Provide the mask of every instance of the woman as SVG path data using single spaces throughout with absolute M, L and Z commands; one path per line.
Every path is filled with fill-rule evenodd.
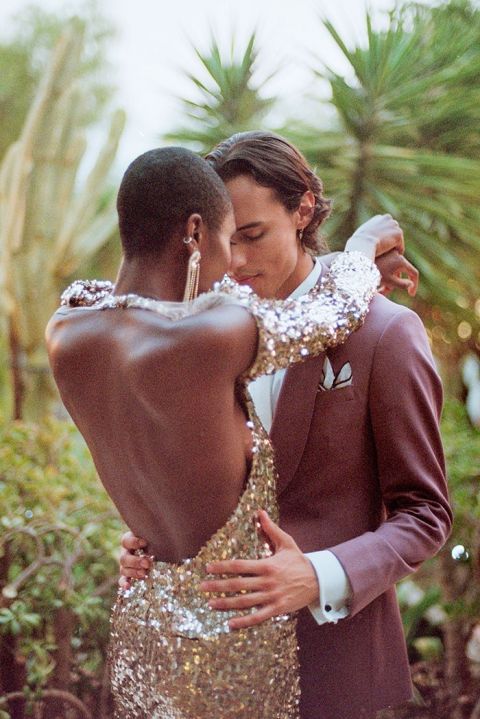
M 122 181 L 118 198 L 119 224 L 124 256 L 115 288 L 106 283 L 76 283 L 63 295 L 62 306 L 46 329 L 50 360 L 64 403 L 88 444 L 103 483 L 130 528 L 144 536 L 157 560 L 148 580 L 121 595 L 113 612 L 110 658 L 117 717 L 178 717 L 196 719 L 205 716 L 291 718 L 297 716 L 298 682 L 294 616 L 288 615 L 233 634 L 224 612 L 210 610 L 199 585 L 208 562 L 216 558 L 267 556 L 272 552 L 258 530 L 257 514 L 264 508 L 276 519 L 275 473 L 270 441 L 255 413 L 246 387 L 250 381 L 266 372 L 272 372 L 343 340 L 362 323 L 378 282 L 378 272 L 365 256 L 357 252 L 340 256 L 317 291 L 299 301 L 264 301 L 230 281 L 224 281 L 215 291 L 196 298 L 197 290 L 204 291 L 229 268 L 230 240 L 236 229 L 229 198 L 217 174 L 202 160 L 186 150 L 171 148 L 146 153 L 131 164 Z M 349 245 L 373 257 L 394 247 L 391 237 L 383 245 L 365 237 Z M 288 214 L 300 232 L 308 223 L 308 217 L 295 210 Z

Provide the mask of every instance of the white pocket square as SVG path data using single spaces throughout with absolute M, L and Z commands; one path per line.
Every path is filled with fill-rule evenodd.
M 345 363 L 336 375 L 328 357 L 325 357 L 321 379 L 318 387 L 318 391 L 329 391 L 338 389 L 353 385 L 353 379 L 351 366 L 349 362 Z

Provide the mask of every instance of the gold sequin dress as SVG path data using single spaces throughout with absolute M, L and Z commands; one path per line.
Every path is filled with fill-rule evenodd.
M 265 509 L 277 522 L 276 477 L 272 447 L 266 432 L 258 419 L 248 392 L 248 383 L 262 374 L 271 373 L 343 341 L 362 324 L 379 279 L 375 266 L 359 253 L 343 253 L 336 258 L 323 282 L 308 295 L 296 300 L 276 301 L 259 299 L 248 287 L 241 287 L 227 279 L 191 304 L 161 302 L 133 295 L 114 296 L 111 283 L 75 282 L 62 296 L 62 304 L 100 308 L 147 308 L 173 319 L 200 312 L 222 303 L 234 303 L 244 305 L 256 319 L 259 335 L 257 356 L 251 368 L 239 381 L 253 438 L 253 460 L 245 488 L 231 517 L 207 542 L 194 557 L 175 564 L 156 561 L 146 580 L 136 580 L 130 590 L 120 592 L 112 613 L 111 638 L 109 657 L 116 719 L 296 719 L 298 715 L 299 687 L 295 615 L 282 615 L 245 630 L 229 630 L 228 619 L 235 614 L 209 609 L 207 595 L 198 590 L 199 583 L 206 578 L 206 564 L 217 559 L 269 557 L 272 551 L 261 532 L 257 517 L 258 509 Z

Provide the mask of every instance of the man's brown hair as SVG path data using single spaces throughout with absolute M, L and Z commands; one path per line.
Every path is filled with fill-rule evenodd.
M 235 134 L 218 144 L 205 158 L 209 162 L 224 182 L 241 175 L 249 175 L 260 185 L 272 188 L 277 198 L 290 213 L 298 208 L 304 192 L 311 191 L 315 197 L 315 206 L 312 219 L 303 232 L 302 245 L 314 255 L 329 251 L 326 242 L 318 233 L 320 227 L 331 211 L 331 201 L 324 197 L 322 182 L 311 169 L 303 155 L 288 141 L 277 134 L 261 131 L 249 131 Z

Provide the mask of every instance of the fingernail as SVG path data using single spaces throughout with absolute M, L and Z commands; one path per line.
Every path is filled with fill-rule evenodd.
M 149 569 L 150 567 L 150 560 L 148 559 L 143 559 L 141 562 L 141 567 L 146 568 L 144 569 Z

